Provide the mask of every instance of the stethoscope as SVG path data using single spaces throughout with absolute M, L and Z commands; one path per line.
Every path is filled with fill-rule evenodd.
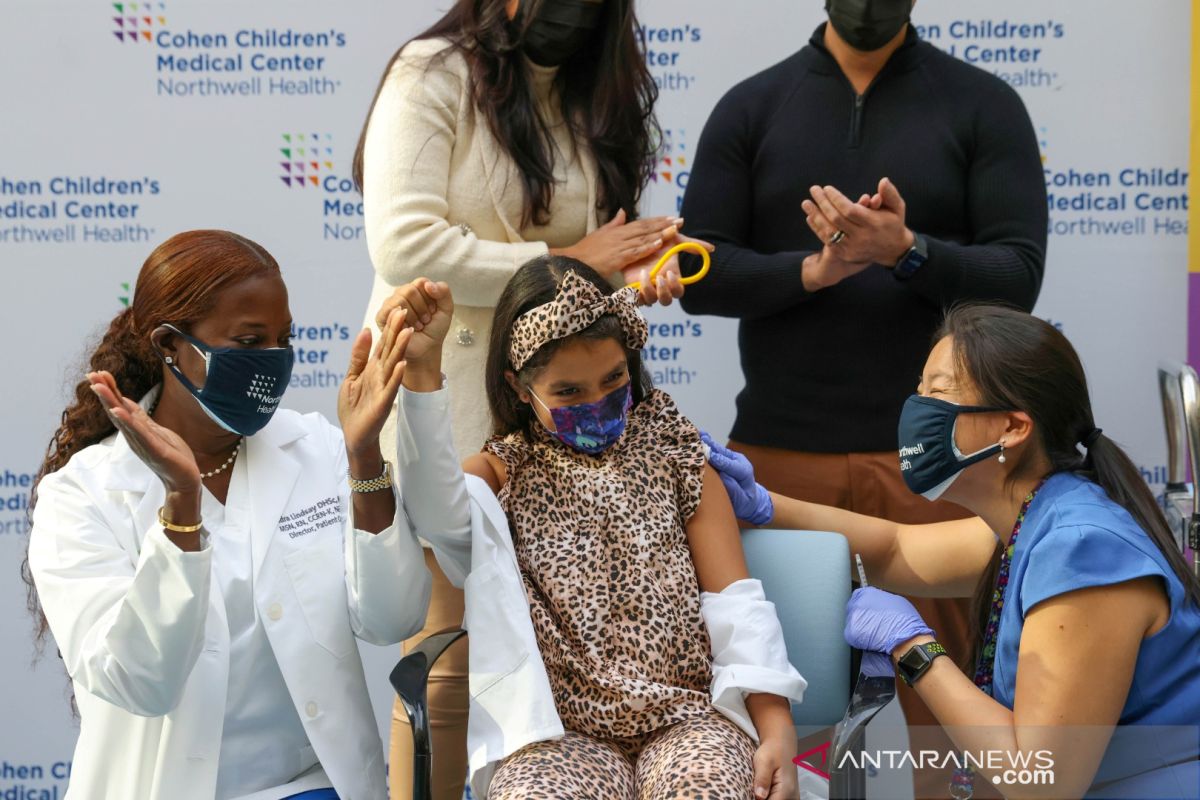
M 709 270 L 711 262 L 710 252 L 703 246 L 695 242 L 682 242 L 672 247 L 662 256 L 651 270 L 647 279 L 652 282 L 671 257 L 678 253 L 689 250 L 701 255 L 702 265 L 700 270 L 689 276 L 680 278 L 680 284 L 685 285 L 694 284 L 703 278 Z M 642 281 L 635 281 L 626 285 L 636 289 L 641 289 Z

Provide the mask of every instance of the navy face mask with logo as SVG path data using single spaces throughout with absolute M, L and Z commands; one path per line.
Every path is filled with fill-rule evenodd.
M 176 364 L 167 364 L 168 368 L 197 401 L 206 414 L 225 430 L 247 436 L 255 434 L 267 424 L 276 410 L 289 382 L 294 361 L 293 347 L 269 348 L 213 348 L 165 323 L 165 326 L 188 342 L 205 359 L 206 373 L 203 388 L 198 388 L 187 378 Z
M 958 414 L 997 412 L 1008 410 L 994 407 L 959 405 L 931 397 L 911 395 L 903 406 L 898 427 L 899 453 L 901 474 L 910 491 L 932 501 L 938 499 L 961 473 L 967 467 L 1000 452 L 1003 447 L 998 443 L 984 448 L 974 453 L 963 455 L 956 445 L 954 435 Z

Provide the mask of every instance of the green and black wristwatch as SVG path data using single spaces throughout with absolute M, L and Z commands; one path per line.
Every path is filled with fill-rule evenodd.
M 936 657 L 948 655 L 944 647 L 935 641 L 912 646 L 898 659 L 898 673 L 907 685 L 912 686 L 929 668 Z
M 927 241 L 919 233 L 913 232 L 914 238 L 914 243 L 909 249 L 892 268 L 893 276 L 898 280 L 908 280 L 928 260 Z

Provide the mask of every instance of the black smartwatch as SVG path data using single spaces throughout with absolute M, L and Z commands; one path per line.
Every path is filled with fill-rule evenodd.
M 893 276 L 898 280 L 906 280 L 912 277 L 920 267 L 924 265 L 928 258 L 927 243 L 924 237 L 914 231 L 914 243 L 899 261 L 892 268 Z
M 907 685 L 912 686 L 929 668 L 936 657 L 948 655 L 944 647 L 935 641 L 927 643 L 915 645 L 903 654 L 898 661 L 898 673 Z

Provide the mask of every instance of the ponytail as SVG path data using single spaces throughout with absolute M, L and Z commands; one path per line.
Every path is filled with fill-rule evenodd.
M 133 309 L 128 307 L 114 318 L 89 359 L 88 371 L 107 371 L 112 374 L 122 395 L 139 400 L 161 379 L 160 362 L 146 336 L 138 336 L 135 331 Z M 31 521 L 37 498 L 38 485 L 44 477 L 60 469 L 78 452 L 105 439 L 116 430 L 105 408 L 90 387 L 90 382 L 85 379 L 77 383 L 74 390 L 74 402 L 63 411 L 60 424 L 49 442 L 44 459 L 34 479 L 28 512 Z M 40 605 L 29 567 L 27 549 L 21 567 L 22 578 L 26 584 L 27 608 L 35 619 L 35 644 L 40 651 L 48 631 L 48 623 Z
M 1119 445 L 1096 429 L 1091 436 L 1091 441 L 1081 474 L 1093 480 L 1103 488 L 1111 500 L 1126 509 L 1141 528 L 1145 531 L 1160 550 L 1182 584 L 1188 597 L 1200 608 L 1200 579 L 1190 569 L 1176 542 L 1161 508 L 1135 465 Z

